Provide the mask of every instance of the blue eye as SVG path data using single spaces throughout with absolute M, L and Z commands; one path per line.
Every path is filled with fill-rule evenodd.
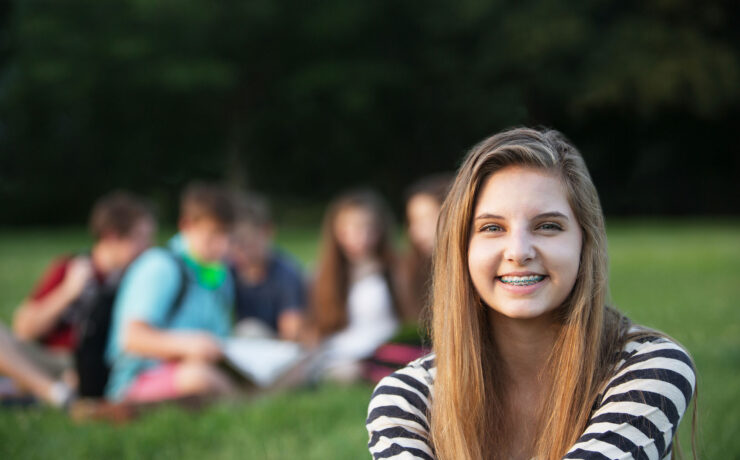
M 503 231 L 503 229 L 501 226 L 494 224 L 488 224 L 481 227 L 480 231 L 483 232 L 492 232 L 490 233 Z
M 563 229 L 559 224 L 551 222 L 545 222 L 547 223 L 540 224 L 537 228 L 542 230 L 549 231 L 562 231 Z

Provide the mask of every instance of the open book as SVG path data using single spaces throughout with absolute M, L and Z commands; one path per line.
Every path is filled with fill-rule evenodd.
M 238 373 L 259 387 L 266 388 L 274 384 L 284 375 L 306 358 L 307 354 L 298 343 L 267 338 L 244 338 L 232 337 L 225 340 L 223 350 L 226 363 Z

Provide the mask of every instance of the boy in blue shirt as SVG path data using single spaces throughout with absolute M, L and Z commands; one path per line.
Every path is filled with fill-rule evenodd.
M 237 205 L 237 220 L 234 233 L 232 260 L 236 283 L 236 321 L 253 326 L 256 321 L 268 330 L 270 334 L 284 340 L 298 340 L 303 333 L 304 315 L 306 296 L 304 280 L 296 263 L 284 254 L 273 247 L 274 228 L 266 201 L 255 194 L 241 197 Z
M 196 395 L 230 393 L 235 386 L 216 364 L 222 357 L 220 340 L 229 335 L 234 296 L 233 281 L 223 261 L 229 246 L 230 231 L 234 221 L 234 211 L 230 192 L 216 185 L 194 184 L 185 189 L 181 202 L 180 233 L 171 239 L 167 248 L 151 248 L 134 262 L 124 277 L 115 304 L 106 358 L 112 367 L 105 395 L 112 400 L 136 402 L 154 401 Z

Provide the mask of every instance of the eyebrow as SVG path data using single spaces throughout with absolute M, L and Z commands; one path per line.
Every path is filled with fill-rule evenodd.
M 553 218 L 560 218 L 568 220 L 568 216 L 559 212 L 553 211 L 551 212 L 542 213 L 537 215 L 532 219 Z M 503 216 L 486 213 L 484 213 L 477 216 L 475 220 L 493 219 L 497 219 L 504 220 Z
M 534 217 L 534 219 L 551 218 L 561 218 L 566 220 L 567 222 L 568 218 L 569 217 L 564 214 L 559 212 L 554 211 L 552 212 L 548 212 L 540 214 Z

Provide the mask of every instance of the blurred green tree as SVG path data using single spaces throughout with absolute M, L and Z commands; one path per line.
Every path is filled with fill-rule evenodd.
M 117 186 L 148 193 L 170 210 L 178 189 L 191 178 L 224 179 L 241 186 L 252 186 L 285 200 L 318 201 L 354 184 L 371 184 L 395 199 L 408 182 L 428 172 L 454 169 L 465 150 L 486 135 L 515 124 L 550 125 L 568 134 L 585 154 L 608 211 L 623 213 L 695 213 L 740 211 L 736 181 L 740 168 L 733 135 L 740 110 L 740 8 L 736 2 L 675 0 L 558 2 L 553 0 L 502 1 L 350 2 L 330 0 L 313 4 L 286 0 L 239 2 L 117 0 L 108 2 L 27 0 L 9 2 L 0 13 L 0 198 L 5 205 L 0 224 L 69 222 L 81 220 L 95 196 Z

